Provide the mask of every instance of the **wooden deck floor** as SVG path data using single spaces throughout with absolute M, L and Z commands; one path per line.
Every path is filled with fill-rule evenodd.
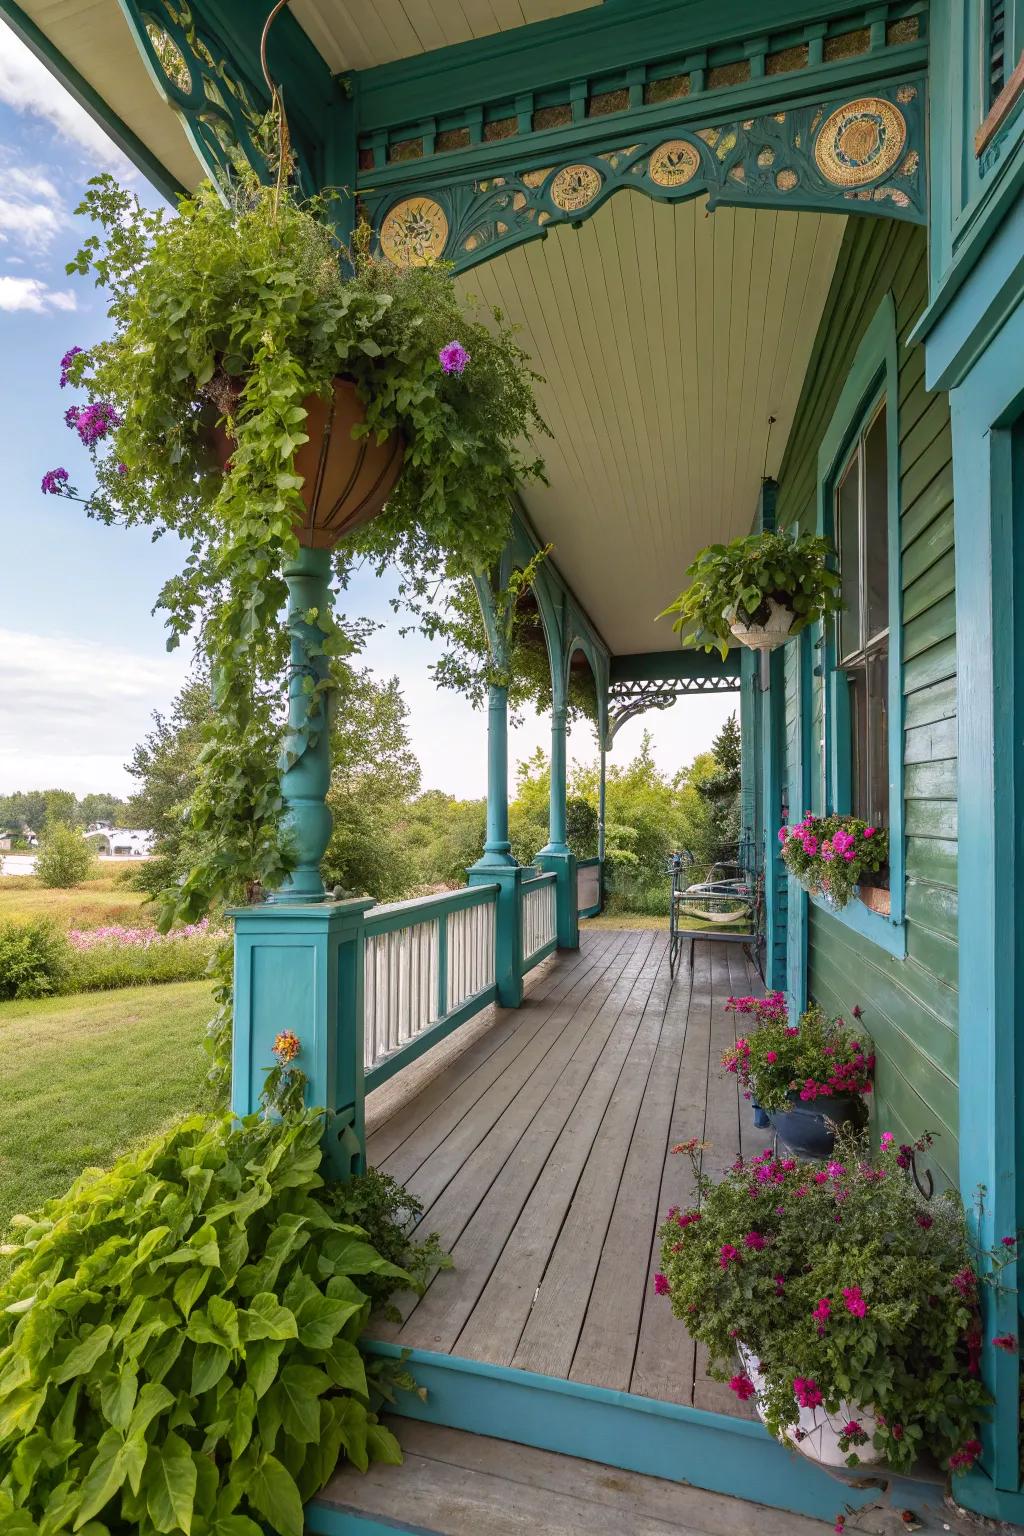
M 537 972 L 521 1010 L 495 1010 L 433 1076 L 369 1101 L 369 1162 L 401 1180 L 424 1204 L 423 1230 L 438 1232 L 455 1265 L 436 1276 L 423 1298 L 404 1297 L 402 1325 L 382 1322 L 371 1331 L 398 1343 L 748 1417 L 729 1389 L 707 1379 L 701 1353 L 651 1285 L 657 1261 L 655 1229 L 668 1207 L 691 1199 L 689 1160 L 669 1152 L 672 1145 L 693 1135 L 709 1141 L 711 1170 L 767 1146 L 767 1135 L 753 1130 L 750 1108 L 718 1065 L 722 1048 L 735 1038 L 734 1017 L 724 1009 L 729 994 L 751 992 L 758 982 L 736 947 L 697 943 L 693 974 L 686 965 L 670 979 L 666 933 L 584 930 L 579 952 L 556 956 Z

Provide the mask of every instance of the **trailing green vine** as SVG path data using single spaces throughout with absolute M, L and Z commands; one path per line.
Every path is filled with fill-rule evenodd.
M 188 814 L 196 858 L 186 879 L 166 894 L 164 922 L 194 918 L 215 902 L 230 902 L 278 887 L 295 860 L 281 829 L 282 680 L 288 659 L 284 567 L 295 556 L 304 509 L 294 456 L 305 441 L 308 397 L 328 395 L 337 374 L 353 379 L 367 416 L 361 430 L 383 440 L 398 431 L 404 443 L 404 468 L 383 512 L 336 556 L 336 577 L 344 586 L 353 555 L 442 564 L 453 577 L 466 576 L 494 561 L 508 534 L 510 496 L 520 482 L 542 475 L 541 461 L 522 447 L 541 431 L 527 359 L 499 313 L 464 313 L 447 267 L 400 271 L 371 256 L 365 228 L 344 248 L 325 222 L 326 199 L 301 202 L 286 186 L 264 187 L 246 173 L 226 198 L 210 185 L 181 200 L 175 217 L 147 209 L 105 175 L 94 179 L 79 210 L 99 225 L 69 267 L 108 289 L 112 336 L 86 351 L 71 347 L 62 363 L 62 382 L 87 393 L 88 404 L 71 406 L 65 419 L 94 455 L 96 490 L 81 499 L 63 468 L 47 472 L 43 491 L 85 500 L 89 514 L 107 522 L 178 534 L 188 551 L 182 569 L 159 594 L 172 646 L 195 637 L 209 663 L 215 705 Z M 308 646 L 334 666 L 355 648 L 354 636 L 327 612 L 305 614 Z M 211 458 L 211 432 L 219 422 L 234 446 L 223 474 Z M 321 730 L 328 682 L 312 686 L 307 729 Z

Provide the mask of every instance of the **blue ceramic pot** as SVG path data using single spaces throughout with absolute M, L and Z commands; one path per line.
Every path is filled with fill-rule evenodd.
M 759 1104 L 752 1102 L 753 1123 L 755 1128 L 760 1129 L 767 1129 L 771 1123 L 769 1117 Z
M 789 1151 L 804 1159 L 818 1159 L 830 1156 L 834 1148 L 835 1134 L 834 1125 L 848 1123 L 858 1129 L 864 1124 L 864 1107 L 860 1097 L 838 1098 L 805 1102 L 791 1095 L 788 1110 L 769 1112 L 768 1118 L 780 1141 Z

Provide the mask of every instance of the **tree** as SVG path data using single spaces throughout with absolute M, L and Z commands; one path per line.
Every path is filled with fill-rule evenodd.
M 44 790 L 43 834 L 57 825 L 73 827 L 78 823 L 78 807 L 76 797 L 72 791 L 57 789 Z
M 87 826 L 100 822 L 108 822 L 114 825 L 125 823 L 126 801 L 122 798 L 106 793 L 93 793 L 85 795 L 78 803 L 78 819 L 81 825 Z
M 94 853 L 79 830 L 60 821 L 48 823 L 36 863 L 36 875 L 47 888 L 67 888 L 83 883 L 95 866 Z

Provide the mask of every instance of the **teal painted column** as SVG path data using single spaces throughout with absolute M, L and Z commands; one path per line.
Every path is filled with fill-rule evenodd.
M 284 570 L 289 595 L 288 624 L 291 637 L 288 726 L 283 753 L 281 786 L 285 804 L 283 829 L 299 858 L 295 868 L 269 900 L 275 903 L 310 903 L 326 899 L 319 865 L 330 838 L 332 820 L 326 801 L 331 773 L 327 693 L 309 691 L 326 681 L 330 661 L 323 651 L 324 634 L 315 619 L 330 612 L 331 551 L 302 548 Z
M 784 655 L 780 648 L 765 658 L 768 685 L 761 695 L 763 712 L 762 751 L 763 790 L 762 797 L 765 903 L 765 981 L 768 988 L 783 990 L 786 985 L 786 912 L 788 889 L 788 872 L 782 860 L 778 835 L 782 820 L 782 798 L 785 700 L 784 681 Z
M 543 870 L 556 872 L 556 919 L 557 941 L 559 949 L 578 949 L 579 941 L 576 860 L 569 849 L 566 838 L 567 765 L 566 761 L 567 707 L 556 696 L 552 711 L 552 738 L 549 806 L 549 844 L 538 854 L 536 862 Z
M 483 857 L 473 868 L 490 869 L 514 866 L 516 861 L 511 854 L 508 825 L 508 687 L 491 684 L 488 691 L 488 772 L 486 829 Z

